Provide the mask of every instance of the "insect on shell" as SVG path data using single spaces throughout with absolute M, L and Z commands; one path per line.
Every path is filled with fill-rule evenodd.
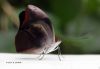
M 33 5 L 28 5 L 26 9 L 20 13 L 19 17 L 20 21 L 20 24 L 19 29 L 16 35 L 15 39 L 15 43 L 16 51 L 22 53 L 31 53 L 36 54 L 49 53 L 57 49 L 58 45 L 62 42 L 61 41 L 56 39 L 55 36 L 54 30 L 52 25 L 51 21 L 46 13 L 39 8 Z

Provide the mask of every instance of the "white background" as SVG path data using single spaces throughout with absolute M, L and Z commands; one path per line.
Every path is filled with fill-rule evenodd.
M 62 60 L 60 61 L 58 57 L 58 55 L 54 55 L 50 54 L 51 55 L 45 55 L 45 56 L 42 60 L 38 60 L 37 57 L 40 55 L 26 54 L 15 54 L 1 53 L 0 56 L 0 69 L 100 69 L 100 55 L 63 55 L 62 54 L 63 58 L 61 57 Z

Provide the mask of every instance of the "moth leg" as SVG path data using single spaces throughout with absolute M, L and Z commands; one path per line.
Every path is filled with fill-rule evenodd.
M 61 62 L 61 57 L 59 56 L 62 56 L 61 53 L 60 47 L 58 45 L 58 57 Z
M 43 53 L 38 54 L 40 55 L 36 57 L 39 59 L 43 56 L 44 52 L 44 48 L 42 52 Z
M 36 57 L 39 59 L 42 55 L 44 53 L 40 53 L 42 54 L 38 54 L 40 55 Z
M 57 50 L 58 52 L 58 57 L 61 62 L 61 60 L 60 55 L 61 57 L 61 51 L 59 46 L 57 46 L 54 50 L 54 51 Z
M 41 60 L 42 60 L 46 54 L 46 52 L 49 50 L 46 48 L 45 47 L 42 54 L 41 55 L 43 56 L 38 59 Z
M 44 51 L 39 58 L 39 60 L 42 60 L 43 59 L 45 54 L 44 55 Z

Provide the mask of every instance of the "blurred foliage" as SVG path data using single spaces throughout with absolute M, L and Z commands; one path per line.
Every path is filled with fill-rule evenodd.
M 54 26 L 55 32 L 56 34 L 62 41 L 61 45 L 60 45 L 62 53 L 65 54 L 100 54 L 100 19 L 100 0 L 1 0 L 0 3 L 0 52 L 17 52 L 15 51 L 14 42 L 14 38 L 18 29 L 19 24 L 19 20 L 18 18 L 19 14 L 28 4 L 32 4 L 37 6 L 44 10 L 50 17 Z M 56 52 L 53 53 L 57 53 L 57 50 Z

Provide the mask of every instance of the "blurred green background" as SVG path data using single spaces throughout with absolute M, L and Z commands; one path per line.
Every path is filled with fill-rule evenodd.
M 61 49 L 61 53 L 64 54 L 99 54 L 100 52 L 100 0 L 0 0 L 0 52 L 15 53 L 15 46 L 14 44 L 15 36 L 17 32 L 19 24 L 19 20 L 18 17 L 20 12 L 27 7 L 28 4 L 32 4 L 37 6 L 44 10 L 49 16 L 54 26 L 55 32 L 58 37 L 62 40 L 62 43 L 60 45 Z M 56 53 L 58 52 L 53 52 Z

